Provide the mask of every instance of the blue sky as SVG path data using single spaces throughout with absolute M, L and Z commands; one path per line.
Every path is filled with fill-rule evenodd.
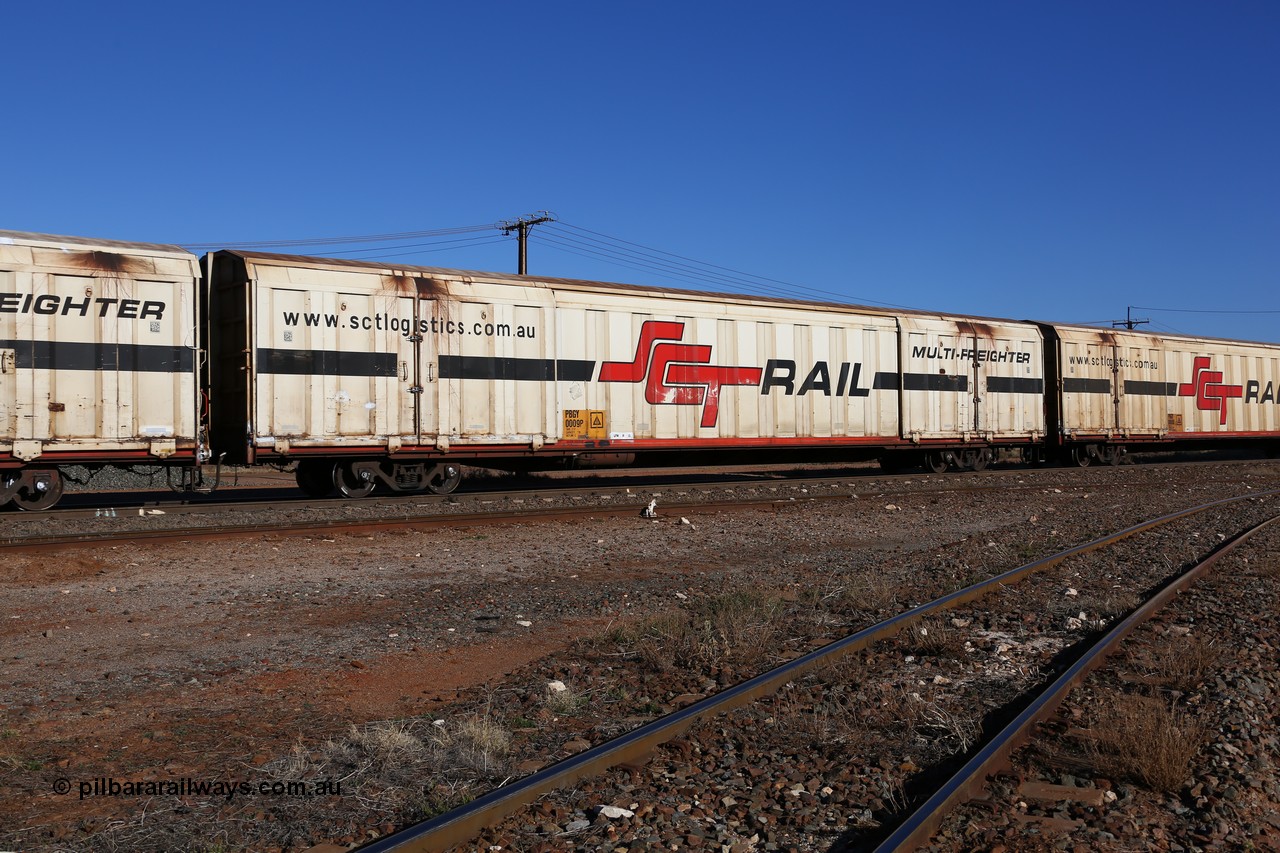
M 3 17 L 0 228 L 180 244 L 317 239 L 484 226 L 546 209 L 560 222 L 535 228 L 528 252 L 531 273 L 719 290 L 755 290 L 964 313 L 1078 322 L 1121 320 L 1130 305 L 1157 330 L 1280 342 L 1280 3 L 1135 2 L 669 3 L 643 3 L 75 3 L 12 5 Z M 515 242 L 491 229 L 363 244 L 316 244 L 287 251 L 514 272 Z

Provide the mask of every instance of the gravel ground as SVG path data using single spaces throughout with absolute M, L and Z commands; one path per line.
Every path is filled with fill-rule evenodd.
M 267 537 L 153 547 L 122 545 L 100 553 L 14 554 L 0 571 L 4 691 L 0 699 L 0 846 L 21 849 L 299 849 L 323 840 L 359 841 L 638 723 L 820 640 L 979 577 L 1174 508 L 1280 484 L 1276 463 L 1026 472 L 1004 480 L 1019 490 L 937 493 L 937 485 L 976 478 L 871 479 L 840 501 L 807 502 L 799 487 L 773 486 L 795 506 L 710 516 L 604 519 L 474 530 L 398 531 L 377 536 Z M 733 592 L 760 594 L 790 615 L 778 625 L 807 624 L 802 634 L 720 637 L 738 653 L 648 673 L 632 669 L 627 631 L 666 611 L 706 618 Z M 97 795 L 92 780 L 271 782 L 328 775 L 347 781 L 342 793 L 293 799 L 254 794 L 231 798 L 180 793 Z M 539 843 L 572 850 L 590 813 L 549 814 Z M 764 779 L 751 790 L 808 785 L 818 774 L 794 782 L 759 763 Z M 677 745 L 675 767 L 695 790 L 703 781 Z M 756 832 L 738 840 L 765 850 L 789 841 Z M 547 682 L 563 681 L 570 696 L 548 701 Z M 459 739 L 466 728 L 475 742 L 493 742 L 478 752 Z M 899 768 L 906 759 L 886 752 L 877 762 Z M 423 754 L 396 753 L 418 743 Z
M 1198 851 L 1202 850 L 1280 850 L 1280 714 L 1277 710 L 1280 680 L 1275 664 L 1280 641 L 1280 528 L 1273 524 L 1133 635 L 1114 664 L 1095 673 L 1069 697 L 1053 722 L 1042 729 L 1044 737 L 1015 755 L 1015 774 L 997 779 L 982 807 L 958 809 L 939 835 L 933 850 L 1026 849 Z M 1073 800 L 1028 798 L 1028 781 L 1063 786 L 1080 793 Z
M 1218 537 L 1196 535 L 1275 514 L 1280 501 L 1270 500 L 1190 520 L 1121 545 L 1121 550 L 1075 558 L 1063 567 L 1004 591 L 993 604 L 965 608 L 816 676 L 796 682 L 774 698 L 697 727 L 639 771 L 581 784 L 496 827 L 479 846 L 517 850 L 622 850 L 699 848 L 739 850 L 870 850 L 909 802 L 952 773 L 987 721 L 1034 684 L 1057 670 L 1066 649 L 1136 603 L 1136 590 L 1157 584 L 1173 566 L 1198 558 Z M 1047 830 L 1078 830 L 1064 849 L 1175 849 L 1146 843 L 1146 829 L 1171 823 L 1136 793 L 1144 780 L 1121 777 L 1118 787 L 1103 779 L 1104 788 L 1120 795 L 1093 825 L 1029 823 L 1021 786 L 1012 786 L 1011 816 L 968 815 L 952 833 L 961 843 L 940 842 L 939 850 L 978 850 L 997 841 L 1032 849 L 1045 849 Z M 1260 797 L 1233 812 L 1234 822 L 1209 831 L 1209 837 L 1229 846 L 1245 840 L 1265 848 L 1280 841 L 1264 822 L 1277 805 L 1272 774 L 1250 777 Z M 1054 783 L 1079 785 L 1073 775 L 1100 765 L 1081 748 L 1053 751 L 1074 757 L 1067 769 L 1050 777 Z M 1275 720 L 1253 717 L 1253 732 L 1274 747 Z M 1126 700 L 1104 702 L 1094 715 L 1129 706 Z M 633 813 L 602 817 L 600 808 L 611 806 Z

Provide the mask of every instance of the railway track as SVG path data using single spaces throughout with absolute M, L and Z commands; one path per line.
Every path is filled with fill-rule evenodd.
M 290 472 L 254 472 L 211 493 L 186 493 L 156 488 L 148 478 L 138 478 L 135 488 L 68 492 L 54 510 L 6 513 L 7 521 L 41 523 L 48 519 L 122 516 L 157 508 L 172 514 L 238 509 L 254 509 L 287 504 L 295 508 L 374 505 L 393 508 L 399 504 L 462 503 L 530 497 L 582 494 L 621 495 L 641 490 L 698 491 L 768 485 L 801 487 L 831 483 L 852 486 L 869 482 L 886 484 L 926 480 L 944 487 L 966 488 L 975 480 L 985 481 L 994 489 L 1011 480 L 1049 475 L 1057 486 L 1076 484 L 1080 477 L 1097 476 L 1109 468 L 1031 468 L 1020 466 L 988 468 L 978 475 L 955 472 L 932 474 L 925 472 L 888 473 L 872 462 L 856 466 L 823 466 L 815 470 L 764 466 L 744 466 L 739 469 L 631 469 L 606 473 L 572 472 L 515 480 L 507 477 L 469 479 L 466 488 L 448 495 L 378 492 L 366 499 L 306 498 L 297 488 Z M 1175 462 L 1150 461 L 1122 466 L 1127 470 L 1171 468 L 1193 470 L 1204 467 L 1213 471 L 1204 481 L 1215 482 L 1231 476 L 1231 471 L 1265 464 L 1265 460 L 1210 459 Z
M 573 838 L 520 837 L 520 826 L 530 825 L 529 819 L 503 822 L 503 818 L 577 781 L 578 800 L 585 794 L 602 802 L 616 800 L 619 781 L 591 782 L 610 768 L 630 767 L 632 777 L 653 761 L 661 746 L 687 738 L 681 748 L 683 760 L 707 751 L 707 734 L 688 736 L 690 729 L 727 725 L 724 719 L 761 700 L 777 704 L 777 691 L 835 667 L 847 676 L 854 670 L 841 659 L 882 647 L 896 637 L 918 653 L 895 658 L 911 664 L 928 655 L 917 649 L 925 645 L 921 625 L 996 623 L 974 604 L 991 595 L 1007 595 L 1011 585 L 1035 579 L 1047 590 L 1058 590 L 1097 569 L 1080 569 L 1063 577 L 1063 568 L 1131 542 L 1148 541 L 1159 532 L 1181 524 L 1197 556 L 1210 549 L 1187 520 L 1213 517 L 1209 530 L 1267 513 L 1277 491 L 1216 501 L 1179 511 L 1063 551 L 961 589 L 841 639 L 623 735 L 594 746 L 552 766 L 500 788 L 460 808 L 361 848 L 369 852 L 442 850 L 477 842 L 506 850 L 515 838 L 515 849 L 593 849 L 586 841 L 625 840 L 625 836 L 594 838 L 590 833 L 612 825 L 602 809 L 578 828 L 583 847 Z M 969 728 L 977 740 L 936 760 L 932 767 L 922 769 L 909 758 L 900 769 L 899 801 L 868 810 L 865 826 L 847 826 L 834 840 L 856 850 L 878 840 L 878 850 L 913 849 L 926 843 L 949 809 L 973 792 L 996 767 L 1005 766 L 1013 745 L 1026 738 L 1029 726 L 1044 715 L 1099 657 L 1226 551 L 1221 548 L 1199 567 L 1172 582 L 1165 571 L 1136 574 L 1127 581 L 1161 590 L 1095 643 L 1098 626 L 1081 617 L 1062 637 L 1051 666 L 1048 686 L 1019 691 L 990 716 L 1017 716 L 1012 724 L 991 737 L 976 738 L 982 721 L 971 721 Z M 953 777 L 930 798 L 920 788 L 939 776 Z M 646 796 L 632 784 L 621 799 L 643 801 Z M 973 757 L 957 774 L 942 773 L 968 755 Z M 908 812 L 906 801 L 925 801 L 922 809 Z M 934 683 L 953 683 L 959 679 L 936 675 Z M 947 623 L 941 613 L 964 613 Z M 949 724 L 958 731 L 964 725 L 954 718 Z M 801 785 L 796 794 L 816 795 Z M 707 791 L 702 799 L 713 800 L 715 792 Z M 876 680 L 874 668 L 864 680 Z M 1074 599 L 1079 591 L 1067 586 Z M 1155 542 L 1156 551 L 1168 544 Z
M 655 499 L 662 514 L 722 512 L 783 502 L 886 498 L 971 493 L 1021 493 L 1049 489 L 1095 489 L 1106 486 L 1107 472 L 1080 472 L 1070 469 L 1008 469 L 976 475 L 892 475 L 869 480 L 865 475 L 802 475 L 778 479 L 771 472 L 670 480 L 625 479 L 604 485 L 594 481 L 559 486 L 537 485 L 443 495 L 390 495 L 354 501 L 303 498 L 273 489 L 262 499 L 258 488 L 244 489 L 245 496 L 236 500 L 120 500 L 121 494 L 107 493 L 87 506 L 65 506 L 51 511 L 9 514 L 0 534 L 0 548 L 56 549 L 60 547 L 146 541 L 157 542 L 264 535 L 305 535 L 321 531 L 360 534 L 411 526 L 468 526 L 562 520 L 587 516 L 623 516 L 637 513 Z M 1238 482 L 1232 473 L 1217 472 L 1198 481 L 1203 485 Z
M 505 529 L 387 528 L 384 535 L 268 534 L 203 542 L 74 547 L 53 558 L 14 547 L 5 564 L 4 668 L 9 679 L 0 761 L 30 769 L 12 776 L 14 811 L 0 817 L 0 847 L 14 849 L 200 849 L 215 831 L 225 849 L 301 849 L 328 838 L 348 847 L 547 766 L 911 607 L 1100 534 L 1202 501 L 1280 486 L 1265 466 L 1235 470 L 1221 483 L 1128 467 L 1087 473 L 1062 490 L 1029 471 L 1023 492 L 962 491 L 951 486 L 993 483 L 986 477 L 920 477 L 855 487 L 859 499 L 811 501 L 799 490 L 763 511 L 709 515 L 690 508 L 686 526 L 664 496 L 656 521 L 639 518 L 640 500 L 621 516 Z M 647 849 L 700 839 L 710 849 L 867 849 L 953 771 L 992 717 L 1060 666 L 1057 658 L 1105 619 L 1131 608 L 1129 588 L 1147 588 L 1259 510 L 1247 501 L 1151 532 L 1028 580 L 820 669 L 741 709 L 695 724 L 635 768 L 589 777 L 512 815 L 464 846 L 520 851 Z M 139 802 L 48 797 L 56 777 L 174 778 L 178 775 L 264 782 L 343 778 L 342 795 L 304 801 L 191 799 Z M 1025 778 L 1002 779 L 987 799 L 999 806 L 1015 795 L 1027 820 L 1047 811 L 1030 782 L 1064 783 L 1062 772 L 1018 770 Z M 475 723 L 511 739 L 482 766 L 438 751 Z M 970 825 L 990 825 L 991 808 L 980 804 L 934 848 L 949 853 L 995 844 L 968 836 Z M 1249 698 L 1231 692 L 1238 678 L 1223 670 L 1228 687 L 1204 695 L 1205 706 L 1245 709 Z M 1221 797 L 1222 771 L 1203 771 L 1203 800 Z M 1246 643 L 1268 639 L 1264 627 L 1223 629 Z M 335 502 L 327 519 L 353 520 L 351 506 Z M 568 701 L 552 703 L 548 681 L 566 684 Z M 1256 720 L 1228 720 L 1261 742 Z M 600 816 L 605 805 L 634 810 L 632 818 Z M 417 744 L 412 753 L 369 751 L 401 743 Z M 1249 604 L 1280 610 L 1256 589 Z M 788 487 L 768 482 L 760 489 L 777 499 Z M 1124 780 L 1117 780 L 1120 804 L 1132 808 Z

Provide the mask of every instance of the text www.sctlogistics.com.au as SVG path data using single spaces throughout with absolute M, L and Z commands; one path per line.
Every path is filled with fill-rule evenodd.
M 238 797 L 263 796 L 301 797 L 342 796 L 342 783 L 340 779 L 327 778 L 308 781 L 267 781 L 253 782 L 230 779 L 207 780 L 188 777 L 164 780 L 119 780 L 109 777 L 98 777 L 91 780 L 83 780 L 73 784 L 69 779 L 59 778 L 52 784 L 55 794 L 65 795 L 77 790 L 81 800 L 94 797 L 133 797 L 178 796 L 220 797 L 229 802 Z

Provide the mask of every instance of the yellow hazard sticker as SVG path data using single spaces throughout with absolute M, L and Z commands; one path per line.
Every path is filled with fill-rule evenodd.
M 577 439 L 590 440 L 607 438 L 605 410 L 567 410 L 563 411 L 563 437 L 567 439 Z

